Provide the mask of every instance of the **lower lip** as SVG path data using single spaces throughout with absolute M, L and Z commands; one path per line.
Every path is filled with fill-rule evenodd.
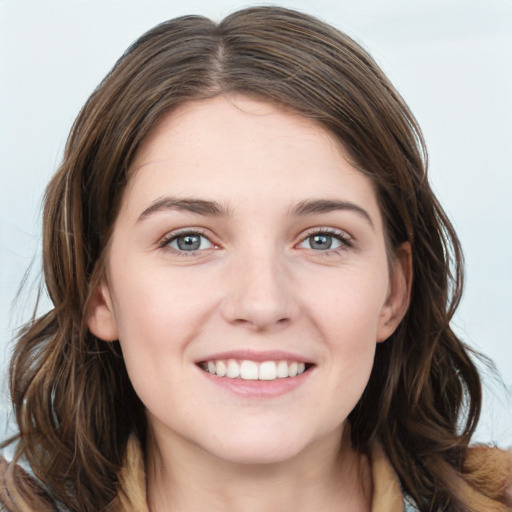
M 302 374 L 295 377 L 279 378 L 271 381 L 259 380 L 246 380 L 239 378 L 220 377 L 209 373 L 199 368 L 198 369 L 206 379 L 213 384 L 242 396 L 250 398 L 268 398 L 277 397 L 293 391 L 306 382 L 314 368 L 310 368 Z

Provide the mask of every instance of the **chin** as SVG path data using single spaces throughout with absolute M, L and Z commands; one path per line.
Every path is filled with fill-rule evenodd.
M 302 450 L 298 447 L 287 444 L 278 444 L 274 443 L 267 443 L 263 445 L 260 443 L 245 443 L 241 445 L 233 446 L 228 447 L 220 453 L 213 454 L 229 463 L 243 465 L 264 465 L 281 463 L 292 459 L 298 455 Z
M 227 462 L 246 465 L 257 464 L 277 464 L 295 458 L 314 441 L 298 432 L 294 433 L 283 429 L 265 429 L 253 430 L 246 430 L 238 432 L 232 432 L 222 437 L 222 442 L 216 442 L 214 446 L 204 447 L 214 456 Z

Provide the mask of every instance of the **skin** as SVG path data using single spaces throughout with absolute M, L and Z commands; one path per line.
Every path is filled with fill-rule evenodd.
M 339 143 L 321 126 L 283 108 L 237 96 L 188 103 L 159 121 L 137 154 L 109 246 L 105 278 L 94 297 L 89 318 L 90 331 L 104 340 L 119 339 L 130 378 L 146 409 L 150 434 L 147 463 L 148 502 L 152 511 L 199 510 L 207 502 L 211 511 L 318 510 L 320 498 L 324 510 L 370 511 L 372 486 L 367 460 L 351 449 L 345 420 L 363 393 L 371 372 L 376 344 L 390 336 L 406 312 L 410 279 L 410 248 L 404 244 L 389 260 L 381 214 L 372 182 L 348 162 Z M 244 349 L 256 353 L 279 350 L 299 356 L 312 364 L 299 385 L 279 396 L 245 396 L 216 383 L 196 364 L 218 352 Z M 223 214 L 177 209 L 175 200 L 210 200 L 220 207 Z M 346 202 L 344 209 L 297 212 L 298 205 L 317 199 Z M 183 233 L 201 233 L 201 247 L 193 252 L 180 250 Z M 313 235 L 323 233 L 332 248 L 315 245 Z

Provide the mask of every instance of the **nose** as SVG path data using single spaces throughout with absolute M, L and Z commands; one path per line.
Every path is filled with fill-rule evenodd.
M 222 305 L 222 314 L 229 323 L 244 325 L 254 330 L 259 331 L 271 330 L 288 324 L 297 317 L 299 308 L 293 288 L 293 280 L 286 266 L 272 250 L 267 253 L 249 256 L 240 255 L 236 263 L 232 265 L 226 288 L 226 293 Z

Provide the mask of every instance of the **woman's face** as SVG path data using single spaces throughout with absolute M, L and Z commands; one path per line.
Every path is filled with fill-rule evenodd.
M 371 181 L 347 162 L 340 147 L 323 128 L 293 112 L 242 97 L 216 98 L 184 105 L 160 121 L 137 154 L 109 248 L 105 281 L 95 296 L 89 321 L 90 329 L 102 339 L 120 341 L 130 380 L 147 410 L 149 427 L 157 439 L 179 446 L 201 448 L 204 453 L 233 462 L 275 462 L 289 459 L 328 441 L 339 442 L 345 420 L 361 396 L 371 372 L 376 344 L 389 336 L 405 312 L 407 258 L 397 258 L 389 265 L 381 215 Z

